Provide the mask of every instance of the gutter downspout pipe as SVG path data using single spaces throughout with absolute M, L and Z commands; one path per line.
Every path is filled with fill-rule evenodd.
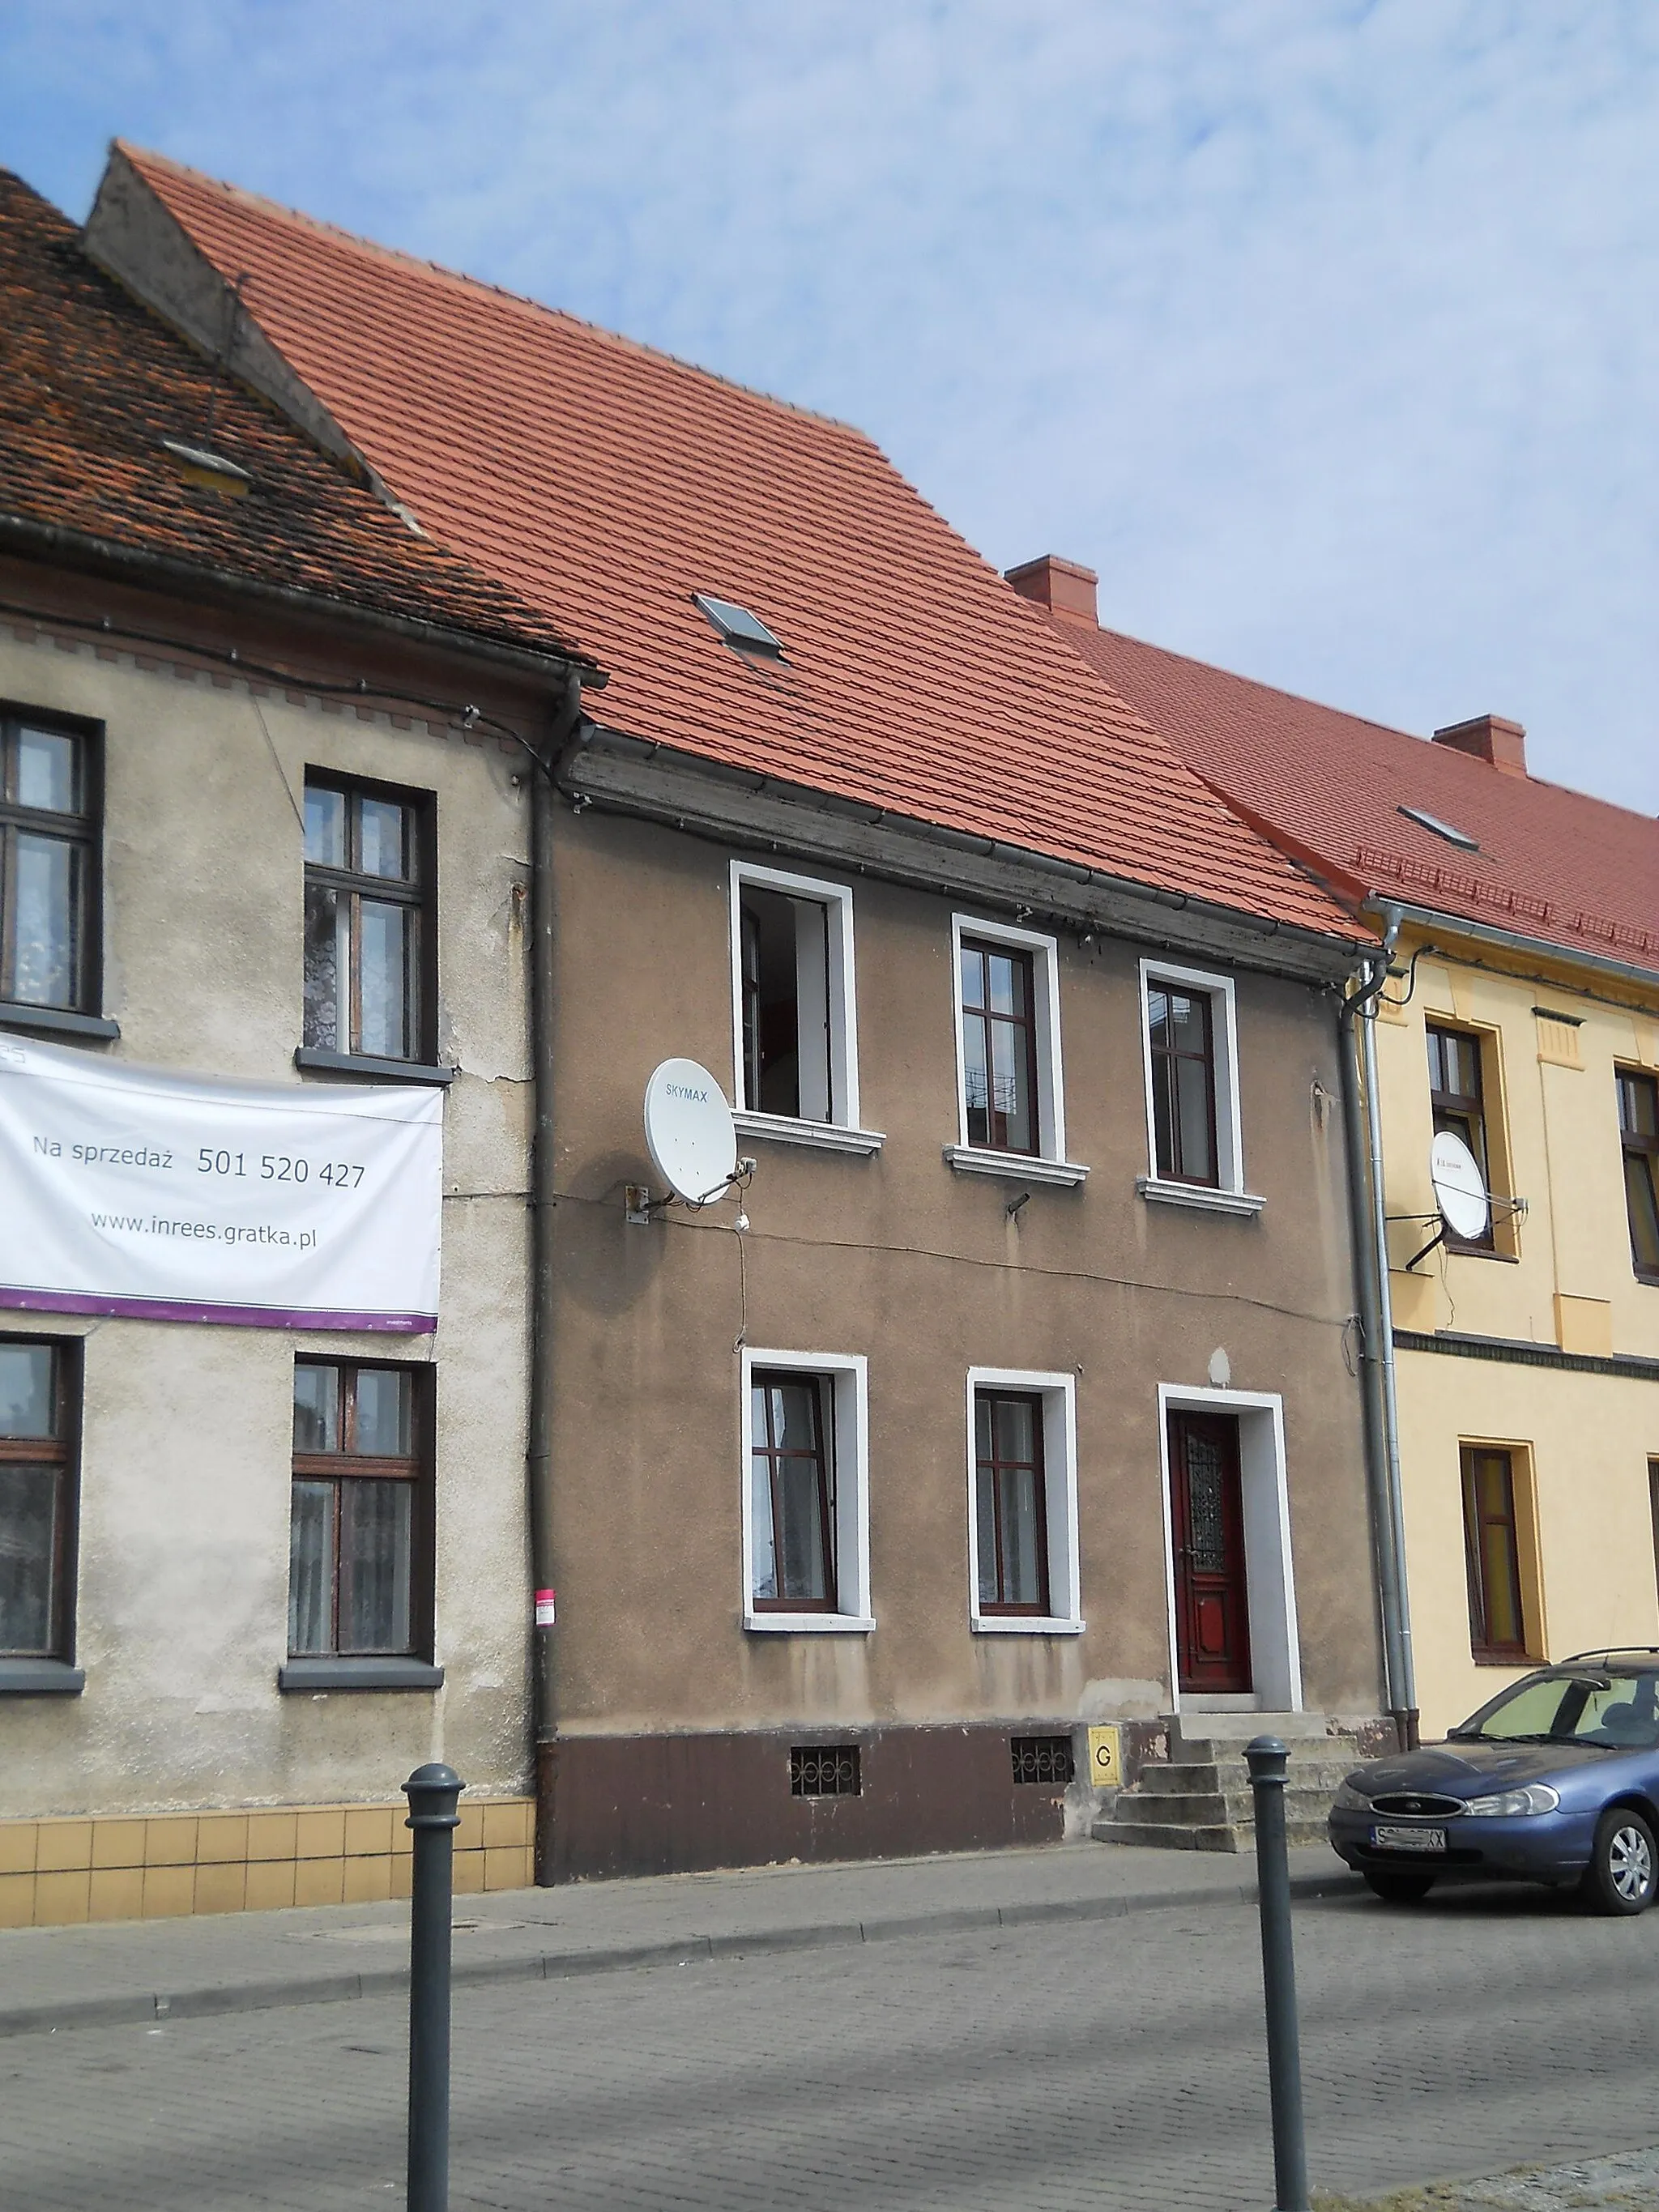
M 552 1522 L 556 1182 L 555 1131 L 556 903 L 553 825 L 558 800 L 556 781 L 564 754 L 581 732 L 581 675 L 572 664 L 554 714 L 546 744 L 531 769 L 532 886 L 530 947 L 530 1007 L 534 1119 L 531 1169 L 532 1311 L 526 1473 L 534 1601 L 531 1686 L 536 1808 L 534 1879 L 542 1885 L 553 1880 L 553 1820 L 556 1754 L 556 1714 L 554 1668 L 555 1560 Z
M 1346 1033 L 1342 1091 L 1345 1146 L 1359 1305 L 1362 1397 L 1388 1702 L 1401 1749 L 1415 1747 L 1418 1729 L 1408 1599 L 1406 1585 L 1391 1317 L 1387 1273 L 1381 1133 L 1374 1042 L 1375 1003 L 1385 983 L 1401 917 L 1386 914 L 1382 951 L 1367 963 L 1364 981 L 1343 1001 L 1340 1022 Z

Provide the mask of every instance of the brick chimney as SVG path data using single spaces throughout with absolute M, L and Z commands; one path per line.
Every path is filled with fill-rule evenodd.
M 1046 608 L 1056 619 L 1094 629 L 1097 626 L 1097 576 L 1093 570 L 1049 554 L 1006 571 L 1006 579 L 1016 592 Z
M 1482 760 L 1506 774 L 1524 777 L 1528 775 L 1524 748 L 1525 730 L 1521 724 L 1488 714 L 1459 724 L 1435 729 L 1432 740 Z

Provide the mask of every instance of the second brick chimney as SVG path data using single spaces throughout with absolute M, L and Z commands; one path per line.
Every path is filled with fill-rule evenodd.
M 1097 626 L 1096 571 L 1049 554 L 1006 571 L 1005 579 L 1023 596 L 1045 607 L 1056 619 L 1094 629 Z
M 1521 724 L 1488 714 L 1461 723 L 1435 729 L 1432 740 L 1483 760 L 1504 773 L 1523 777 L 1527 775 L 1524 747 L 1525 730 Z

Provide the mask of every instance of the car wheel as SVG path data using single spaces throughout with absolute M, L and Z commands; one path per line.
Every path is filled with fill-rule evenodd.
M 1611 1915 L 1629 1916 L 1642 1913 L 1654 1900 L 1659 1869 L 1659 1855 L 1652 1826 L 1642 1814 L 1627 1807 L 1613 1807 L 1602 1815 L 1596 1830 L 1590 1860 L 1583 1881 L 1583 1894 L 1593 1909 Z
M 1375 1895 L 1382 1900 L 1393 1904 L 1415 1903 L 1425 1897 L 1433 1887 L 1436 1878 L 1432 1873 L 1385 1870 L 1365 1870 L 1364 1880 Z

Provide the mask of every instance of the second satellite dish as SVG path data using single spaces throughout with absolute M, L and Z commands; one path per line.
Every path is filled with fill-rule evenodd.
M 1431 1151 L 1431 1176 L 1437 1203 L 1447 1230 L 1463 1243 L 1477 1241 L 1486 1234 L 1491 1217 L 1491 1205 L 1482 1171 L 1466 1142 L 1453 1132 L 1442 1130 L 1435 1134 Z
M 667 1059 L 654 1070 L 647 1085 L 644 1103 L 645 1134 L 653 1164 L 675 1195 L 695 1205 L 720 1195 L 733 1180 L 737 1170 L 736 1133 L 731 1109 L 715 1079 L 699 1064 L 684 1058 Z

